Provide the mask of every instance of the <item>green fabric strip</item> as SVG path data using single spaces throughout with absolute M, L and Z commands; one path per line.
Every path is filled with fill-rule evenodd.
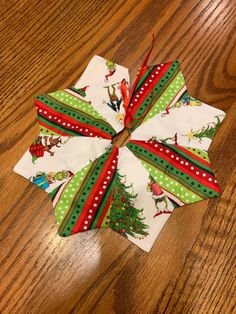
M 110 184 L 104 195 L 98 211 L 97 212 L 95 217 L 94 218 L 93 222 L 91 226 L 92 229 L 96 228 L 96 226 L 103 212 L 105 206 L 106 206 L 108 199 L 110 196 L 113 190 L 115 181 L 115 175 L 114 175 Z M 108 211 L 107 214 L 109 213 Z M 104 219 L 106 218 L 105 216 Z
M 50 108 L 58 112 L 84 124 L 87 124 L 97 128 L 106 133 L 112 136 L 116 133 L 109 123 L 102 119 L 98 119 L 90 115 L 89 115 L 85 112 L 78 109 L 73 108 L 61 103 L 47 95 L 38 95 L 40 96 L 36 96 L 36 99 L 43 103 Z
M 133 130 L 141 124 L 145 122 L 149 119 L 162 112 L 167 108 L 176 94 L 185 84 L 183 76 L 180 70 L 179 63 L 176 61 L 174 61 L 170 68 L 164 75 L 157 83 L 153 88 L 153 89 L 148 95 L 135 113 L 134 118 L 135 118 L 134 123 Z M 153 102 L 154 104 L 151 109 L 150 107 Z M 145 118 L 139 118 L 144 117 Z
M 45 124 L 52 127 L 52 128 L 62 132 L 66 134 L 66 136 L 70 135 L 71 136 L 85 136 L 83 135 L 78 133 L 72 130 L 65 128 L 60 125 L 58 125 L 46 119 L 39 114 L 38 117 L 39 121 L 41 121 Z M 58 135 L 59 135 L 61 136 L 62 135 L 58 133 Z
M 80 189 L 86 176 L 90 169 L 92 163 L 90 163 L 90 164 L 84 167 L 73 176 L 71 180 L 67 183 L 61 195 L 60 196 L 58 201 L 54 209 L 55 214 L 58 224 L 60 225 L 67 213 L 73 205 L 73 201 L 74 197 L 79 189 Z M 81 210 L 78 210 L 77 214 L 79 214 Z
M 58 133 L 54 130 L 53 132 L 52 130 L 48 128 L 43 126 L 40 123 L 40 132 L 41 134 L 49 136 L 49 135 L 56 136 L 60 136 L 62 135 Z M 45 123 L 48 124 L 50 124 L 47 122 L 49 121 L 43 118 L 44 117 L 39 116 L 39 120 L 40 120 Z M 53 126 L 55 130 L 56 125 L 53 125 Z M 78 134 L 77 135 L 78 137 Z
M 138 145 L 128 143 L 127 145 L 130 150 L 140 159 L 155 167 L 160 168 L 164 173 L 168 173 L 169 176 L 173 177 L 177 177 L 177 180 L 181 182 L 190 189 L 193 190 L 197 191 L 197 193 L 203 195 L 204 199 L 206 196 L 209 197 L 217 196 L 218 194 L 213 190 L 203 185 L 189 175 L 176 168 L 171 164 L 167 161 L 154 154 L 149 151 Z
M 100 119 L 105 121 L 101 115 L 92 107 L 92 105 L 82 99 L 79 98 L 65 91 L 58 91 L 56 92 L 47 94 L 52 97 L 51 98 L 51 99 L 55 99 L 64 104 L 72 108 L 77 109 L 95 118 L 96 119 Z
M 194 165 L 195 165 L 202 170 L 207 172 L 213 175 L 215 175 L 214 174 L 211 168 L 202 163 L 201 163 L 184 152 L 180 149 L 179 150 L 176 146 L 168 144 L 165 144 L 165 146 L 172 150 L 180 156 L 186 160 L 190 162 Z
M 67 215 L 61 225 L 59 229 L 63 232 L 63 236 L 69 235 L 79 217 L 90 194 L 92 190 L 94 185 L 102 173 L 103 169 L 105 163 L 109 157 L 112 147 L 108 151 L 91 163 L 91 164 L 82 181 L 80 185 L 75 189 L 73 197 L 74 198 L 73 203 L 71 203 L 67 211 Z
M 205 197 L 202 197 L 196 194 L 185 186 L 180 183 L 179 180 L 175 180 L 166 173 L 151 165 L 143 161 L 140 161 L 152 177 L 157 183 L 159 185 L 164 189 L 175 196 L 176 198 L 180 200 L 185 204 L 187 204 L 202 200 Z
M 146 80 L 153 70 L 154 68 L 155 70 L 156 65 L 151 65 L 149 68 L 144 74 L 138 82 L 138 83 L 134 91 L 134 96 L 135 94 L 143 84 L 145 80 Z

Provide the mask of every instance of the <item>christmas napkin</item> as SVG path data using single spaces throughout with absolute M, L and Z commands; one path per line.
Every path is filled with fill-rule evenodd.
M 133 86 L 129 88 L 129 74 L 128 69 L 98 56 L 94 56 L 81 77 L 74 87 L 35 96 L 35 106 L 37 111 L 40 133 L 14 168 L 15 172 L 23 176 L 48 193 L 52 201 L 60 236 L 64 237 L 91 229 L 103 227 L 109 227 L 134 243 L 144 250 L 149 251 L 158 235 L 174 208 L 209 198 L 217 197 L 220 191 L 208 157 L 208 149 L 215 134 L 225 115 L 223 111 L 210 106 L 190 96 L 187 91 L 184 79 L 178 61 L 148 66 L 144 63 Z

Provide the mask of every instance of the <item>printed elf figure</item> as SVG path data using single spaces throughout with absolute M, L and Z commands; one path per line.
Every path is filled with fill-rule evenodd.
M 148 191 L 152 193 L 152 198 L 153 198 L 155 202 L 155 206 L 157 210 L 157 213 L 152 217 L 154 218 L 159 215 L 165 213 L 170 213 L 170 211 L 168 211 L 168 199 L 166 195 L 164 193 L 161 188 L 156 182 L 151 175 L 149 176 L 150 182 L 148 183 L 147 190 Z
M 106 64 L 108 72 L 109 73 L 105 75 L 105 82 L 107 82 L 109 77 L 113 75 L 115 73 L 116 69 L 116 65 L 115 63 L 111 61 L 107 61 Z
M 119 89 L 119 83 L 115 83 L 110 86 L 104 86 L 105 90 L 106 88 L 108 93 L 109 99 L 109 101 L 108 102 L 104 100 L 103 103 L 107 105 L 113 110 L 117 113 L 116 116 L 116 120 L 121 123 L 123 122 L 124 118 L 124 114 L 120 113 L 120 108 L 122 101 L 122 97 L 118 97 L 116 91 L 116 87 L 117 85 Z
M 49 186 L 51 184 L 56 182 L 57 181 L 62 181 L 69 178 L 69 177 L 73 176 L 73 172 L 72 172 L 69 170 L 61 170 L 63 171 L 54 172 L 50 172 L 46 174 L 46 173 L 42 171 L 38 171 L 35 176 L 31 177 L 30 178 L 31 181 L 39 187 L 44 190 L 46 190 Z
M 74 88 L 76 87 L 70 88 L 73 90 L 77 92 L 80 96 L 85 97 L 86 97 L 86 89 L 90 86 L 85 86 L 82 88 Z

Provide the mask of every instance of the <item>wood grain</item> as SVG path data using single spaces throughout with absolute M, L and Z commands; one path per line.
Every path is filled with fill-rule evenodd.
M 231 0 L 139 0 L 88 0 L 84 1 L 66 0 L 51 1 L 43 0 L 0 0 L 1 8 L 0 26 L 1 30 L 0 48 L 1 64 L 1 113 L 0 117 L 1 137 L 0 162 L 1 166 L 0 249 L 0 313 L 8 313 L 192 313 L 236 313 L 236 243 L 235 239 L 236 229 L 235 155 L 236 139 L 236 73 L 235 20 L 236 2 Z M 144 54 L 149 48 L 153 32 L 156 36 L 156 43 L 151 59 L 154 64 L 179 58 L 191 95 L 227 112 L 227 118 L 220 129 L 210 150 L 211 159 L 222 190 L 222 197 L 176 209 L 162 231 L 151 252 L 147 254 L 110 230 L 98 230 L 63 239 L 56 235 L 56 226 L 50 202 L 46 194 L 13 172 L 12 168 L 31 143 L 37 133 L 36 116 L 32 101 L 33 94 L 51 91 L 70 86 L 78 79 L 92 55 L 97 54 L 129 67 L 133 78 L 140 65 Z

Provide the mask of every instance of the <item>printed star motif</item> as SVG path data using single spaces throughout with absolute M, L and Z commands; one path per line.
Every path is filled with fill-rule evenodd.
M 192 129 L 191 130 L 187 135 L 189 141 L 191 141 L 194 137 L 194 133 Z

